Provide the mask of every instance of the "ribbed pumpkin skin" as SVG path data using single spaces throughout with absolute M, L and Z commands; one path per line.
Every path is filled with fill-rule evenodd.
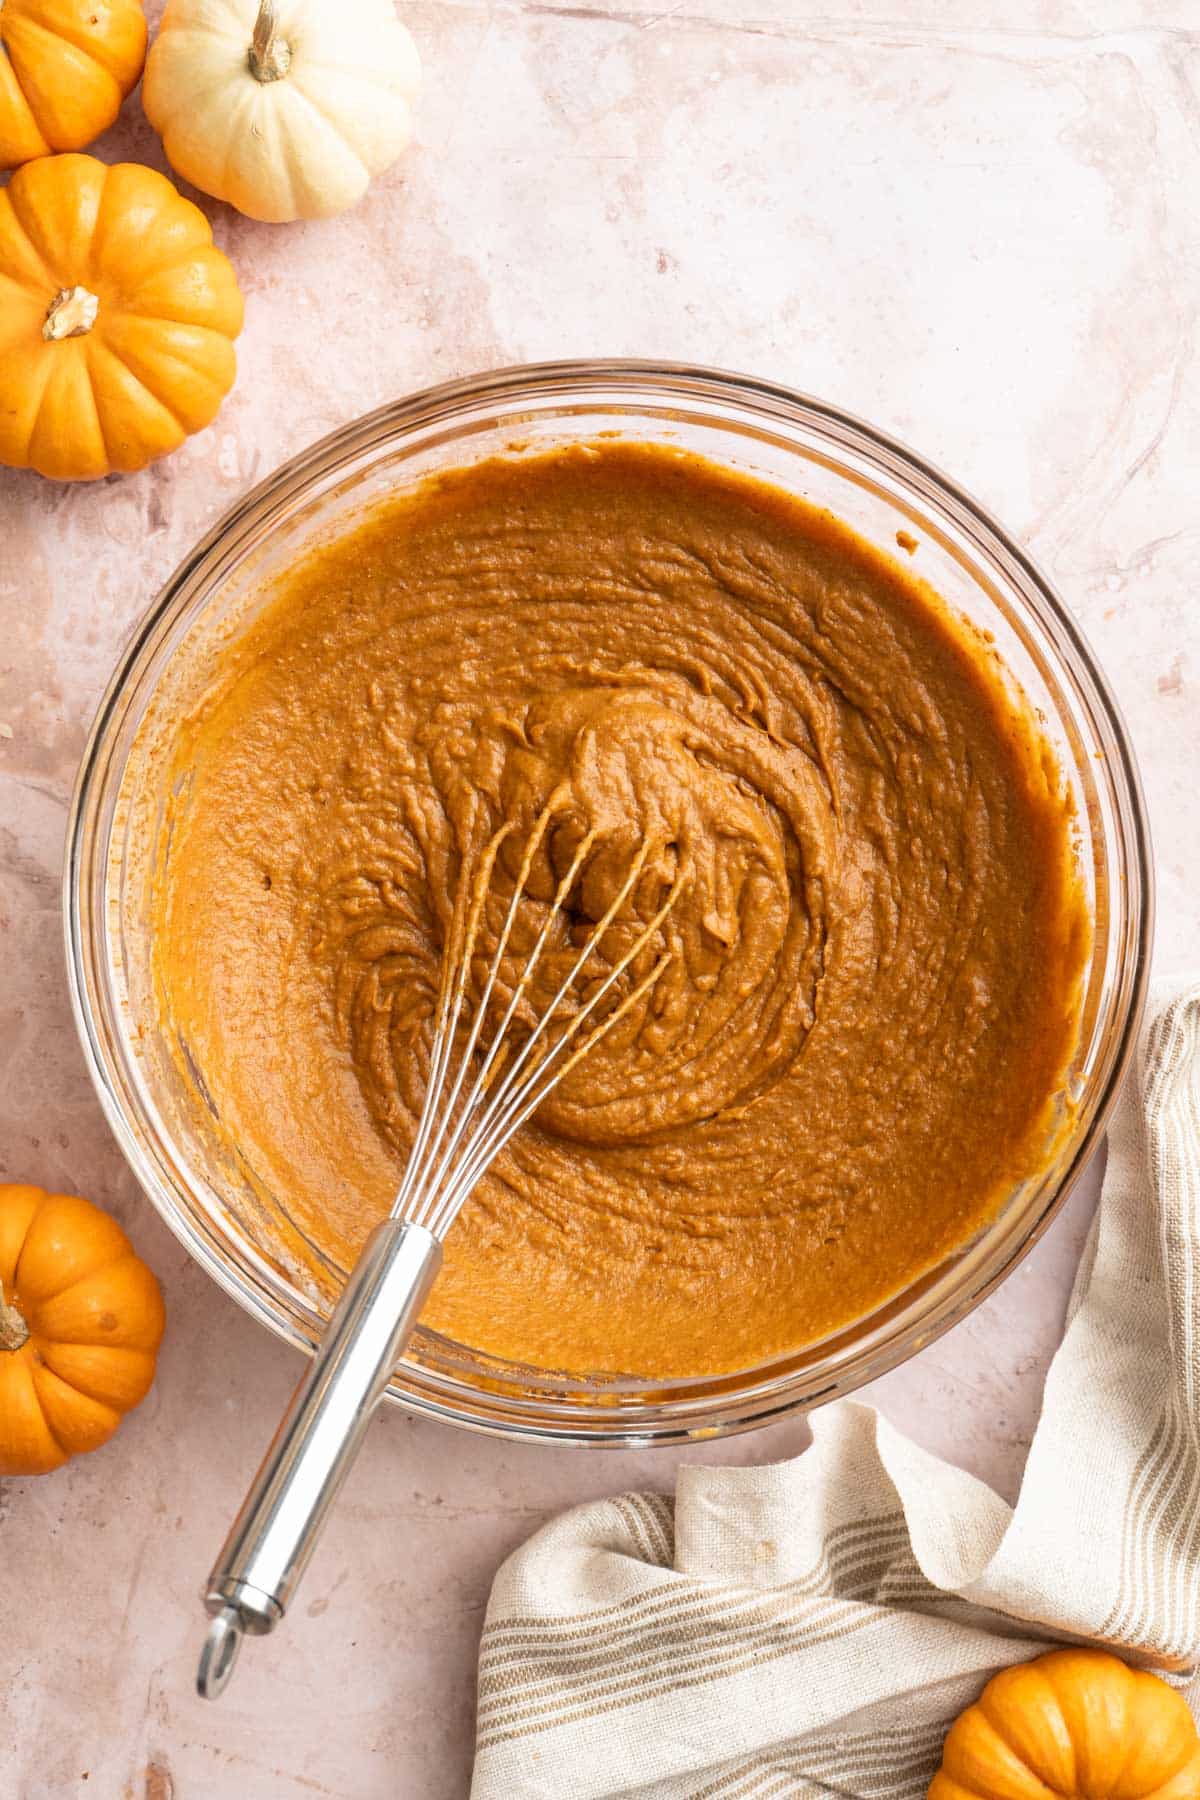
M 278 0 L 278 28 L 288 64 L 275 80 L 255 77 L 250 56 L 259 0 L 169 0 L 147 61 L 141 100 L 148 120 L 161 135 L 169 164 L 187 181 L 256 220 L 276 223 L 335 215 L 358 203 L 371 180 L 395 161 L 411 137 L 413 104 L 421 81 L 419 55 L 391 0 Z
M 140 0 L 4 0 L 0 10 L 0 168 L 10 168 L 50 153 L 82 149 L 113 123 L 123 101 L 137 83 L 146 56 L 147 28 Z
M 114 1220 L 87 1200 L 26 1185 L 0 1184 L 0 1281 L 5 1307 L 14 1310 L 30 1335 L 18 1348 L 0 1348 L 0 1476 L 43 1474 L 62 1466 L 69 1458 L 96 1449 L 113 1435 L 124 1414 L 140 1403 L 152 1384 L 165 1317 L 158 1283 Z M 11 1337 L 12 1311 L 5 1320 Z
M 233 342 L 243 323 L 243 302 L 232 266 L 216 247 L 206 217 L 160 173 L 135 164 L 105 165 L 87 155 L 62 155 L 25 163 L 0 194 L 0 462 L 68 481 L 138 470 L 211 422 L 237 372 Z M 47 338 L 56 299 L 79 288 L 97 300 L 94 322 L 79 335 Z
M 999 1673 L 950 1729 L 944 1746 L 942 1766 L 928 1790 L 928 1800 L 1154 1800 L 1200 1800 L 1200 1739 L 1185 1700 L 1156 1676 L 1132 1669 L 1105 1651 L 1065 1649 Z

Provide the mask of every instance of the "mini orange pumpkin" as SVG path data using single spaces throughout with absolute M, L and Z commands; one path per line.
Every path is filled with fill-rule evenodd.
M 114 1434 L 124 1414 L 140 1403 L 151 1386 L 164 1325 L 164 1307 L 157 1282 L 114 1220 L 87 1200 L 26 1185 L 0 1184 L 0 1476 L 43 1474 L 61 1466 L 71 1457 L 98 1448 Z
M 106 166 L 90 156 L 72 154 L 38 159 L 20 168 L 0 195 L 0 461 L 59 479 L 89 479 L 141 468 L 211 422 L 235 377 L 233 340 L 241 328 L 244 305 L 232 267 L 214 244 L 205 216 L 158 172 L 133 164 Z
M 928 1800 L 1172 1800 L 1200 1800 L 1200 1738 L 1185 1700 L 1156 1675 L 1132 1669 L 1106 1651 L 1066 1648 L 997 1674 L 953 1725 L 945 1741 L 942 1764 L 929 1789 Z
M 50 153 L 82 149 L 115 121 L 122 103 L 139 78 L 145 58 L 147 27 L 140 0 L 2 0 L 0 7 L 0 168 L 8 168 Z

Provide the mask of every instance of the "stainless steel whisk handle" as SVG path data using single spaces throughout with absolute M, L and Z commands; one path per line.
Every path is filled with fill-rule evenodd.
M 297 1389 L 209 1577 L 204 1600 L 212 1619 L 200 1661 L 196 1685 L 202 1697 L 217 1698 L 228 1682 L 243 1633 L 263 1636 L 279 1623 L 307 1565 L 332 1504 L 355 1459 L 368 1425 L 441 1265 L 441 1243 L 428 1229 L 403 1220 L 389 1219 L 375 1228 L 350 1276 L 322 1342 Z

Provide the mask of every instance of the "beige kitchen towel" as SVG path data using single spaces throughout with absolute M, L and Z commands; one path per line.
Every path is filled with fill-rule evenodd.
M 620 1795 L 646 1800 L 737 1800 L 747 1796 L 923 1797 L 949 1724 L 991 1673 L 1064 1639 L 1095 1639 L 1189 1681 L 1200 1653 L 1200 984 L 1156 1004 L 1111 1131 L 1108 1171 L 1015 1510 L 977 1479 L 919 1449 L 869 1407 L 844 1401 L 813 1415 L 814 1446 L 792 1462 L 763 1468 L 682 1468 L 675 1500 L 638 1493 L 578 1508 L 543 1528 L 499 1570 L 482 1634 L 474 1800 L 574 1800 Z

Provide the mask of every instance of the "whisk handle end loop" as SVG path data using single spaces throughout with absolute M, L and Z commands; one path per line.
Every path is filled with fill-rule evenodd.
M 328 1512 L 357 1455 L 368 1426 L 441 1265 L 441 1245 L 424 1226 L 390 1218 L 375 1228 L 352 1272 L 323 1339 L 290 1404 L 209 1577 L 204 1599 L 212 1620 L 196 1678 L 200 1694 L 215 1699 L 229 1681 L 241 1636 L 267 1634 L 280 1622 L 313 1551 Z

